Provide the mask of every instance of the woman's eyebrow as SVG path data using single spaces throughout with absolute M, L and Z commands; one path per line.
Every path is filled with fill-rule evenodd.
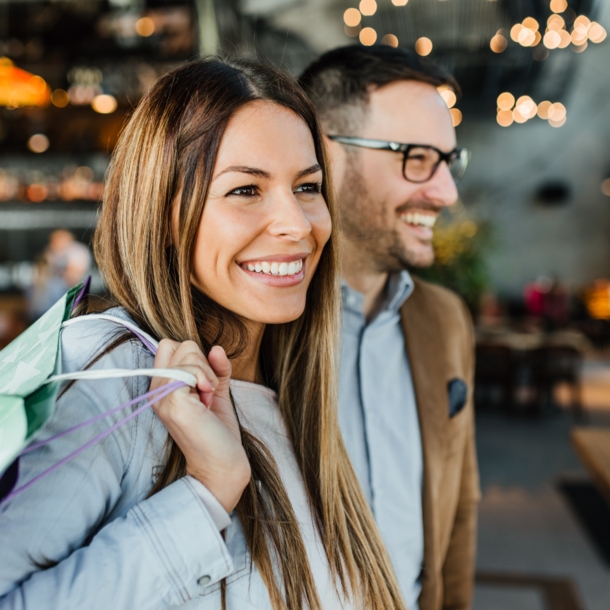
M 226 173 L 233 172 L 244 173 L 257 176 L 264 178 L 270 178 L 271 174 L 261 169 L 252 167 L 244 166 L 230 166 L 217 174 L 216 178 Z
M 305 176 L 307 176 L 318 172 L 321 171 L 321 167 L 319 164 L 315 164 L 308 168 L 303 170 L 297 174 L 297 179 L 299 179 Z
M 232 172 L 243 173 L 268 179 L 271 178 L 271 174 L 263 169 L 246 166 L 231 166 L 224 169 L 215 176 L 215 179 L 226 173 Z M 321 168 L 319 164 L 315 164 L 299 172 L 296 177 L 297 180 L 301 178 L 321 171 Z

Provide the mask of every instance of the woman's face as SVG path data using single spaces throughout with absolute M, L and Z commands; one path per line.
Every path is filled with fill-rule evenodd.
M 304 310 L 307 290 L 331 231 L 331 221 L 326 203 L 321 193 L 322 173 L 316 157 L 312 135 L 305 122 L 290 110 L 270 102 L 257 101 L 245 105 L 232 116 L 221 141 L 210 187 L 196 238 L 193 282 L 211 299 L 244 318 L 257 323 L 284 323 L 298 318 Z

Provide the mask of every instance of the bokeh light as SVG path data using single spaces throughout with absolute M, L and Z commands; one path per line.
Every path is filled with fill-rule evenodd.
M 523 46 L 528 47 L 533 45 L 536 39 L 535 32 L 525 27 L 523 27 L 518 35 L 518 42 Z
M 361 20 L 361 14 L 359 10 L 355 8 L 348 8 L 344 13 L 344 22 L 348 27 L 354 27 L 360 24 Z
M 91 105 L 94 111 L 103 114 L 109 114 L 115 111 L 118 105 L 116 100 L 113 95 L 103 94 L 97 96 L 92 100 Z
M 51 101 L 53 105 L 59 108 L 63 108 L 67 106 L 69 102 L 69 96 L 66 90 L 60 89 L 55 89 L 51 95 Z
M 455 93 L 451 88 L 447 87 L 439 87 L 439 93 L 449 108 L 453 108 L 457 101 L 457 97 Z
M 527 17 L 523 20 L 522 24 L 524 27 L 532 31 L 538 31 L 539 27 L 539 24 L 537 20 L 532 17 Z
M 549 17 L 547 21 L 547 26 L 549 30 L 553 30 L 558 31 L 565 28 L 565 22 L 563 18 L 559 15 L 554 14 Z
M 578 16 L 574 22 L 573 29 L 584 34 L 587 34 L 591 26 L 591 21 L 584 15 L 580 15 L 582 16 Z
M 399 41 L 397 37 L 393 34 L 387 34 L 382 37 L 381 43 L 392 47 L 397 48 L 399 44 Z
M 376 0 L 361 0 L 359 6 L 360 12 L 365 16 L 370 16 L 374 15 L 377 10 L 377 4 Z
M 359 39 L 362 44 L 366 46 L 371 46 L 376 43 L 377 37 L 377 33 L 373 28 L 369 27 L 365 27 L 360 31 L 359 35 Z
M 149 37 L 154 33 L 155 29 L 155 25 L 153 20 L 149 17 L 143 17 L 136 22 L 135 27 L 137 34 L 143 37 Z
M 561 13 L 565 11 L 568 7 L 568 3 L 567 0 L 551 0 L 550 5 L 551 10 L 555 13 Z
M 563 117 L 563 118 L 555 120 L 556 119 L 550 119 L 549 117 L 549 124 L 553 127 L 558 128 L 564 125 L 568 117 L 564 116 Z
M 543 101 L 538 104 L 538 106 L 537 113 L 539 118 L 546 120 L 548 119 L 548 112 L 551 105 L 552 105 L 550 101 Z
M 513 118 L 515 122 L 520 123 L 525 123 L 528 119 L 530 117 L 523 114 L 516 108 L 512 111 Z
M 495 34 L 497 35 L 493 36 L 490 42 L 490 46 L 491 50 L 495 53 L 501 53 L 507 48 L 508 42 L 504 36 L 500 34 Z
M 570 34 L 565 30 L 564 31 L 563 29 L 558 32 L 561 40 L 558 46 L 560 48 L 567 48 L 571 43 L 572 42 Z
M 455 108 L 451 108 L 450 111 L 452 119 L 453 125 L 455 127 L 457 127 L 462 121 L 463 116 L 461 111 L 459 109 Z
M 497 121 L 499 125 L 503 127 L 507 127 L 511 125 L 514 121 L 513 115 L 511 110 L 500 110 L 497 115 Z
M 510 31 L 510 35 L 511 39 L 515 42 L 519 42 L 519 36 L 520 32 L 524 29 L 523 25 L 519 23 L 517 23 L 512 27 Z
M 497 105 L 500 110 L 511 110 L 515 103 L 515 99 L 513 95 L 508 92 L 504 92 L 499 95 L 497 99 Z
M 425 37 L 420 37 L 415 44 L 415 49 L 417 53 L 421 56 L 426 56 L 430 54 L 433 48 L 433 43 L 429 38 Z
M 408 0 L 392 0 L 392 4 L 396 6 L 405 6 L 408 2 Z
M 548 112 L 548 117 L 549 121 L 553 120 L 554 121 L 559 121 L 566 117 L 567 112 L 565 107 L 561 102 L 556 102 L 549 107 Z
M 522 96 L 516 100 L 516 108 L 520 114 L 530 119 L 536 116 L 537 106 L 530 96 Z
M 47 136 L 43 134 L 33 134 L 29 139 L 27 144 L 30 151 L 34 152 L 39 154 L 45 152 L 49 147 L 49 140 Z
M 600 23 L 593 22 L 588 32 L 588 37 L 590 41 L 597 44 L 602 42 L 607 37 L 607 33 L 604 27 L 599 24 Z
M 554 30 L 550 30 L 545 33 L 543 40 L 543 45 L 549 49 L 557 49 L 562 41 L 560 34 Z

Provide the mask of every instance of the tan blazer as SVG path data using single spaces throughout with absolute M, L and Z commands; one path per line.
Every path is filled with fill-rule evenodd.
M 474 441 L 473 392 L 474 364 L 474 341 L 471 318 L 461 299 L 447 289 L 414 278 L 415 289 L 400 311 L 418 407 L 424 460 L 423 501 L 424 545 L 424 563 L 419 610 L 465 610 L 471 607 L 472 602 L 476 540 L 477 504 L 480 497 L 478 471 Z M 454 380 L 462 380 L 467 386 L 467 397 L 461 410 L 450 417 L 449 384 Z

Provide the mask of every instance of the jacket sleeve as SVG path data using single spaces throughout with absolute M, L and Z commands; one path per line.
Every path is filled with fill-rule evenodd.
M 163 602 L 168 605 L 180 605 L 202 593 L 204 588 L 219 581 L 232 571 L 232 562 L 219 532 L 189 480 L 182 478 L 154 496 L 132 507 L 123 518 L 114 520 L 96 534 L 89 545 L 79 548 L 52 568 L 35 572 L 0 599 L 0 610 L 41 610 L 47 608 L 105 610 L 109 608 L 124 609 L 157 609 Z M 17 540 L 2 540 L 2 546 L 19 544 Z M 2 557 L 2 565 L 9 558 Z
M 469 419 L 462 464 L 460 494 L 451 537 L 443 568 L 443 610 L 469 610 L 472 606 L 474 586 L 476 551 L 477 517 L 478 502 L 480 498 L 479 479 L 475 440 L 473 399 L 474 391 L 474 336 L 470 316 L 465 307 L 462 305 L 467 335 L 464 358 L 469 382 L 470 394 L 467 406 Z
M 232 562 L 218 527 L 208 509 L 199 483 L 186 476 L 151 497 L 146 498 L 151 484 L 150 477 L 141 477 L 148 482 L 135 489 L 125 487 L 125 473 L 141 466 L 141 458 L 133 447 L 148 447 L 147 431 L 135 425 L 140 416 L 104 439 L 0 507 L 0 610 L 43 610 L 47 608 L 102 610 L 138 608 L 144 610 L 185 603 L 232 572 Z M 58 401 L 55 414 L 43 431 L 47 438 L 137 396 L 130 384 L 120 381 L 78 382 Z M 126 413 L 118 413 L 54 441 L 22 457 L 20 483 L 26 482 L 123 417 Z M 121 347 L 92 368 L 127 368 L 132 362 Z M 139 434 L 143 443 L 134 442 Z

